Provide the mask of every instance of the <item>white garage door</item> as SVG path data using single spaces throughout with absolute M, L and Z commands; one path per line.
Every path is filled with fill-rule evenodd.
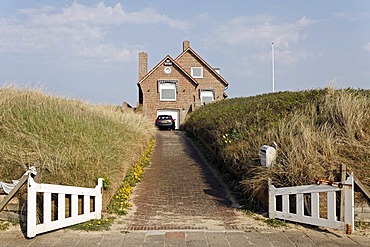
M 157 112 L 157 116 L 160 115 L 171 115 L 174 120 L 175 118 L 175 128 L 178 129 L 179 129 L 179 111 L 177 110 L 158 110 Z

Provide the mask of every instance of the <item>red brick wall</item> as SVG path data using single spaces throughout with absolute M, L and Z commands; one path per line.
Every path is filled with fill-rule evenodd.
M 196 94 L 196 99 L 197 103 L 200 103 L 200 94 L 199 90 L 202 89 L 215 89 L 215 101 L 222 100 L 225 87 L 225 86 L 220 79 L 215 76 L 214 74 L 208 67 L 202 66 L 202 63 L 190 52 L 186 52 L 177 62 L 182 66 L 184 70 L 190 74 L 191 74 L 191 67 L 203 67 L 203 78 L 196 78 L 197 82 L 199 83 Z
M 195 89 L 196 85 L 179 69 L 175 65 L 170 66 L 171 68 L 171 73 L 167 74 L 164 71 L 165 66 L 162 65 L 156 70 L 147 78 L 140 84 L 143 94 L 143 111 L 144 115 L 150 118 L 154 121 L 157 115 L 157 110 L 164 109 L 171 109 L 178 110 L 180 119 L 180 125 L 183 123 L 187 114 L 191 109 L 192 104 L 194 101 L 194 97 Z M 178 86 L 177 90 L 176 101 L 160 101 L 160 94 L 158 90 L 158 80 L 178 80 Z

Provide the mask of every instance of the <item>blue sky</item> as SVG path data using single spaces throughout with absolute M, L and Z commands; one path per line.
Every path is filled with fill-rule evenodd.
M 124 101 L 136 106 L 137 99 L 138 53 L 142 51 L 148 52 L 149 70 L 168 54 L 174 58 L 181 53 L 183 40 L 190 40 L 192 48 L 212 66 L 220 68 L 223 76 L 230 84 L 227 93 L 230 97 L 241 97 L 272 92 L 271 42 L 274 42 L 275 58 L 275 91 L 294 91 L 307 89 L 320 88 L 330 85 L 340 88 L 346 87 L 370 89 L 370 1 L 356 0 L 349 1 L 337 0 L 263 0 L 259 1 L 243 0 L 197 1 L 191 0 L 183 2 L 166 0 L 160 1 L 139 1 L 129 0 L 123 1 L 11 0 L 2 0 L 0 10 L 0 86 L 11 83 L 20 86 L 41 88 L 47 92 L 65 97 L 82 99 L 94 103 L 105 103 L 119 105 Z

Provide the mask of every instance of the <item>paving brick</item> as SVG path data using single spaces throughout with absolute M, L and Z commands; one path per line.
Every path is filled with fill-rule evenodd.
M 99 245 L 103 238 L 103 236 L 99 236 L 91 235 L 93 236 L 89 235 L 91 236 L 85 236 L 74 246 L 78 247 L 82 247 L 91 246 L 91 247 L 95 246 L 99 246 Z
M 28 246 L 31 247 L 47 247 L 54 243 L 56 243 L 62 238 L 63 234 L 64 233 L 60 231 L 58 232 L 53 232 L 37 236 L 37 237 L 33 239 L 33 242 Z
M 265 246 L 263 247 L 273 246 L 273 244 L 271 242 L 265 235 L 258 231 L 247 231 L 249 232 L 245 232 L 244 236 L 245 235 L 249 244 L 253 246 Z
M 227 239 L 226 234 L 225 232 L 207 232 L 206 235 L 209 246 L 212 246 L 217 247 L 217 246 L 221 247 L 225 246 L 229 246 Z
M 73 247 L 77 245 L 77 243 L 81 240 L 81 236 L 77 233 L 69 232 L 65 234 L 64 234 L 59 240 L 52 245 L 55 247 L 66 247 L 73 246 Z
M 17 235 L 4 236 L 4 234 L 1 234 L 0 241 L 0 246 L 3 247 L 19 247 L 28 246 L 34 242 L 36 240 L 34 239 L 25 239 L 23 235 L 15 236 Z
M 227 240 L 230 246 L 231 247 L 246 247 L 251 246 L 251 245 L 247 239 L 244 233 L 242 232 L 228 232 L 227 235 Z
M 280 231 L 278 230 L 269 230 L 267 231 L 262 231 L 262 234 L 271 242 L 273 246 L 286 247 L 293 247 L 295 246 L 292 241 Z
M 348 238 L 355 242 L 360 246 L 370 246 L 370 239 L 368 237 L 362 236 L 353 235 L 349 235 Z
M 189 247 L 209 247 L 208 242 L 204 239 L 202 240 L 192 240 L 186 241 L 186 246 Z
M 331 241 L 339 246 L 344 247 L 353 247 L 358 246 L 358 244 L 351 240 L 351 239 L 344 235 L 338 235 L 330 233 L 324 233 Z
M 331 240 L 327 235 L 322 232 L 318 231 L 309 230 L 305 231 L 305 232 L 310 239 L 319 246 L 332 247 L 339 247 L 339 245 Z
M 305 232 L 301 231 L 294 231 L 288 230 L 290 231 L 284 231 L 284 234 L 297 246 L 306 247 L 317 246 L 308 236 Z

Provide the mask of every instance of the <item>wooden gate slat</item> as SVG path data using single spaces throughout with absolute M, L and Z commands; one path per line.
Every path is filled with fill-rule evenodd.
M 36 183 L 33 178 L 29 175 L 28 180 L 27 211 L 27 237 L 31 238 L 36 236 L 38 234 L 85 222 L 91 219 L 101 219 L 102 201 L 102 178 L 98 179 L 98 185 L 94 188 L 88 188 L 78 187 Z M 43 193 L 43 222 L 37 223 L 37 193 Z M 58 218 L 52 221 L 52 194 L 57 194 L 58 202 L 57 208 L 58 212 Z M 71 201 L 70 199 L 71 208 L 70 217 L 66 217 L 66 195 L 70 195 Z M 95 198 L 93 207 L 95 208 L 95 212 L 90 212 L 90 196 Z M 79 213 L 79 206 L 78 199 L 81 195 L 83 199 L 83 210 Z
M 353 175 L 352 173 L 343 184 L 345 185 L 342 189 L 336 186 L 324 185 L 310 185 L 291 187 L 275 188 L 269 180 L 269 217 L 293 221 L 302 223 L 334 228 L 337 229 L 347 230 L 347 232 L 354 232 L 354 196 Z M 337 220 L 336 209 L 336 191 L 340 191 L 344 189 L 345 210 L 344 221 Z M 326 207 L 327 209 L 327 219 L 320 218 L 320 208 L 319 193 L 327 193 Z M 289 195 L 295 195 L 296 199 L 296 213 L 290 213 L 289 206 Z M 305 195 L 310 194 L 310 210 L 309 215 L 305 215 Z M 276 210 L 276 197 L 280 195 L 283 199 L 283 208 L 280 212 Z M 324 199 L 321 203 L 325 203 Z

